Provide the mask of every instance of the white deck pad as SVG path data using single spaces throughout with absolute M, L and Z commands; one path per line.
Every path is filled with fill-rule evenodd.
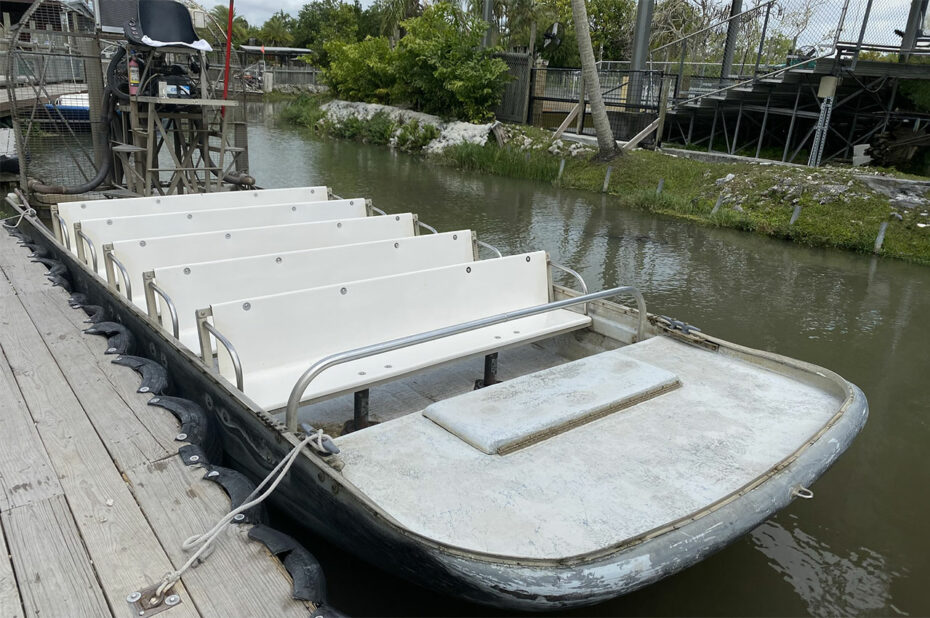
M 814 436 L 842 406 L 842 396 L 737 359 L 659 336 L 621 349 L 622 354 L 678 374 L 682 387 L 502 456 L 482 453 L 418 412 L 337 438 L 345 465 L 341 474 L 389 515 L 415 533 L 444 544 L 497 555 L 521 558 L 560 559 L 602 550 L 701 511 L 763 475 Z
M 68 232 L 72 251 L 75 251 L 73 223 L 82 219 L 118 216 L 129 216 L 198 210 L 204 210 L 261 205 L 320 201 L 329 199 L 329 189 L 324 186 L 273 189 L 227 192 L 219 192 L 117 199 L 85 200 L 73 202 L 62 202 L 57 205 L 59 215 L 63 220 Z
M 593 356 L 491 386 L 432 404 L 424 410 L 423 415 L 486 454 L 502 454 L 643 401 L 677 387 L 679 383 L 677 376 L 665 370 L 633 359 L 618 351 Z

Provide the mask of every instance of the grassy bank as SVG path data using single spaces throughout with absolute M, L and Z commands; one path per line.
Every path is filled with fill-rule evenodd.
M 601 192 L 608 167 L 612 168 L 607 191 L 618 205 L 686 219 L 702 224 L 739 229 L 817 247 L 832 247 L 871 254 L 881 224 L 888 223 L 881 255 L 930 264 L 930 223 L 929 206 L 894 209 L 887 196 L 877 193 L 856 177 L 864 170 L 847 168 L 798 168 L 750 163 L 708 163 L 642 150 L 626 154 L 609 163 L 595 162 L 588 150 L 573 156 L 568 151 L 568 144 L 553 143 L 547 131 L 522 127 L 509 127 L 510 139 L 503 148 L 493 142 L 485 145 L 457 144 L 429 157 L 430 161 L 469 171 L 548 182 L 569 188 Z M 329 121 L 320 106 L 322 99 L 303 98 L 285 111 L 285 120 L 312 128 L 321 134 L 379 144 L 391 144 L 397 128 L 388 126 L 386 119 L 375 114 L 369 121 L 352 121 L 338 126 Z M 420 135 L 403 149 L 416 152 L 426 144 L 428 135 Z M 797 206 L 801 208 L 795 223 L 790 223 Z M 565 159 L 565 167 L 559 179 L 560 161 Z

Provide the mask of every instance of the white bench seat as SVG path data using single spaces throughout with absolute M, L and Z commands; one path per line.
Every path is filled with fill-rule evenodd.
M 198 344 L 195 311 L 215 303 L 227 302 L 252 296 L 263 296 L 300 289 L 384 276 L 468 262 L 476 259 L 472 233 L 469 229 L 459 231 L 338 246 L 161 267 L 151 272 L 150 281 L 171 299 L 178 317 L 179 340 L 190 349 L 197 350 Z M 166 331 L 171 332 L 173 327 L 170 314 L 148 284 L 149 314 L 158 320 Z
M 230 231 L 217 231 L 194 234 L 133 239 L 112 243 L 112 255 L 128 270 L 132 291 L 132 301 L 142 308 L 146 307 L 141 273 L 160 267 L 303 249 L 326 247 L 416 236 L 416 217 L 410 213 L 388 215 L 287 225 L 247 228 Z M 123 284 L 118 268 L 115 272 L 106 272 L 111 285 Z
M 53 227 L 60 240 L 76 252 L 73 231 L 73 224 L 81 219 L 141 215 L 185 211 L 218 209 L 235 207 L 287 203 L 303 203 L 328 200 L 331 193 L 326 186 L 204 193 L 119 199 L 88 200 L 73 202 L 63 202 L 53 206 L 52 215 Z M 63 238 L 62 227 L 67 236 Z
M 481 356 L 585 327 L 590 324 L 590 317 L 565 309 L 532 316 L 428 342 L 332 367 L 319 376 L 305 393 L 303 400 L 322 399 L 356 391 L 383 383 L 420 371 L 470 357 Z M 288 395 L 299 377 L 309 366 L 307 362 L 300 362 L 254 373 L 246 379 L 245 390 L 249 397 L 267 411 L 275 411 L 286 407 Z
M 209 311 L 214 328 L 231 341 L 241 362 L 244 392 L 265 410 L 275 410 L 284 406 L 299 375 L 317 361 L 329 355 L 549 302 L 550 286 L 546 252 L 531 253 L 321 287 L 268 296 L 211 304 Z M 558 310 L 429 342 L 329 369 L 310 385 L 302 400 L 335 396 L 457 359 L 488 353 L 588 326 L 591 318 L 568 310 Z M 235 384 L 236 376 L 231 358 L 223 346 L 218 346 L 217 356 L 220 373 Z
M 121 216 L 80 220 L 74 224 L 77 252 L 87 264 L 93 265 L 93 255 L 97 256 L 97 271 L 101 276 L 106 277 L 104 264 L 100 258 L 102 246 L 106 243 L 157 236 L 168 236 L 227 230 L 364 217 L 369 215 L 365 198 L 342 199 L 294 204 L 279 204 L 156 214 L 149 215 Z

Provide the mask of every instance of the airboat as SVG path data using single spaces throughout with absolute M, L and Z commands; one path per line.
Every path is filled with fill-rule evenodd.
M 850 444 L 866 422 L 868 405 L 859 388 L 826 368 L 724 341 L 680 320 L 648 312 L 644 296 L 632 285 L 591 292 L 580 274 L 538 250 L 506 256 L 469 229 L 437 231 L 412 212 L 386 213 L 365 196 L 341 198 L 326 186 L 260 190 L 249 176 L 211 165 L 211 154 L 227 148 L 162 139 L 190 162 L 197 147 L 202 174 L 160 176 L 159 170 L 140 167 L 123 155 L 146 151 L 155 138 L 132 123 L 173 103 L 158 95 L 122 94 L 127 58 L 140 58 L 159 82 L 158 66 L 198 66 L 166 64 L 167 51 L 137 42 L 149 37 L 143 6 L 175 4 L 164 0 L 142 0 L 138 24 L 110 71 L 106 105 L 122 108 L 141 145 L 113 140 L 111 158 L 125 162 L 102 175 L 122 178 L 121 194 L 56 200 L 44 226 L 22 193 L 7 200 L 24 215 L 18 228 L 93 322 L 90 332 L 108 336 L 112 354 L 136 353 L 145 388 L 159 397 L 184 397 L 206 419 L 182 455 L 191 463 L 213 455 L 209 443 L 221 442 L 224 461 L 256 481 L 271 477 L 290 453 L 293 463 L 270 499 L 282 515 L 381 568 L 443 593 L 502 608 L 538 611 L 589 605 L 633 591 L 694 564 L 733 542 L 796 499 L 813 497 L 811 487 Z M 28 181 L 32 194 L 69 193 L 66 187 Z M 171 196 L 179 186 L 197 190 Z

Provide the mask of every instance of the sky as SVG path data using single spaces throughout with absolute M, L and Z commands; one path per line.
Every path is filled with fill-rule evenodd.
M 876 43 L 893 44 L 901 40 L 892 33 L 895 28 L 903 29 L 906 21 L 911 0 L 874 0 L 866 39 Z M 295 17 L 306 0 L 279 0 L 273 3 L 266 0 L 236 0 L 236 11 L 244 16 L 251 24 L 260 25 L 279 9 L 283 9 Z M 825 0 L 823 8 L 819 9 L 812 20 L 812 25 L 821 24 L 820 30 L 829 30 L 837 24 L 842 0 Z M 867 0 L 850 0 L 848 15 L 843 39 L 856 40 Z M 779 0 L 779 4 L 789 9 L 802 0 Z M 744 0 L 744 10 L 754 5 L 756 0 Z M 214 4 L 216 0 L 201 0 L 208 9 Z M 362 6 L 369 6 L 373 0 L 361 0 Z

